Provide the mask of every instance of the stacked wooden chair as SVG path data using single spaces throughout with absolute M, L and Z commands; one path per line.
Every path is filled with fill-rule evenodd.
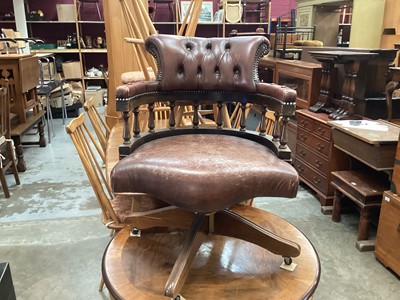
M 6 173 L 9 169 L 13 173 L 16 184 L 20 186 L 20 181 L 16 164 L 16 160 L 14 147 L 11 139 L 10 126 L 10 116 L 9 103 L 7 97 L 7 89 L 4 87 L 0 87 L 0 178 L 4 194 L 6 198 L 10 198 L 10 194 L 6 178 Z

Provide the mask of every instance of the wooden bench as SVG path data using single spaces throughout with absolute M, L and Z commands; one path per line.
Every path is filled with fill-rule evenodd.
M 369 239 L 369 231 L 371 210 L 380 208 L 382 199 L 383 192 L 389 188 L 389 181 L 373 175 L 369 172 L 363 171 L 340 171 L 332 172 L 332 180 L 331 184 L 334 190 L 332 221 L 339 222 L 341 218 L 341 200 L 345 196 L 355 203 L 360 209 L 360 215 L 357 241 L 356 248 L 360 251 L 369 251 L 374 250 L 375 241 Z
M 23 145 L 38 145 L 41 147 L 46 147 L 46 140 L 44 136 L 44 129 L 43 118 L 46 111 L 39 111 L 38 113 L 29 115 L 27 117 L 26 122 L 14 124 L 11 128 L 11 136 L 14 142 L 18 161 L 17 164 L 17 168 L 20 173 L 26 171 L 26 165 L 24 160 L 23 151 Z M 22 142 L 22 136 L 26 134 L 30 130 L 35 126 L 39 127 L 38 128 L 39 140 L 32 142 Z

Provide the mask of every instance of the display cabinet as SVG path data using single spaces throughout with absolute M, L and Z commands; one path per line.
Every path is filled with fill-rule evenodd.
M 322 70 L 321 66 L 318 64 L 295 60 L 280 60 L 276 62 L 274 77 L 274 82 L 280 84 L 285 85 L 294 89 L 297 91 L 297 97 L 296 104 L 297 108 L 308 108 L 317 102 L 319 94 Z

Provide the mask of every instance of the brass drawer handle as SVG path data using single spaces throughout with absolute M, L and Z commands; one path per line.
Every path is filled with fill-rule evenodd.
M 307 154 L 306 153 L 304 150 L 300 149 L 299 151 L 299 155 L 303 157 Z
M 399 232 L 400 234 L 400 223 L 397 228 L 397 232 Z
M 297 165 L 297 169 L 299 172 L 303 172 L 304 171 L 304 167 L 300 166 L 302 165 Z
M 317 142 L 317 147 L 318 151 L 322 151 L 324 149 L 325 145 L 318 143 Z
M 303 141 L 307 140 L 307 136 L 303 134 L 300 134 L 300 139 Z
M 308 125 L 308 121 L 303 119 L 300 121 L 300 124 L 303 126 L 307 126 Z
M 317 158 L 315 161 L 316 166 L 319 167 L 323 165 L 322 161 L 321 163 Z
M 325 134 L 326 130 L 324 129 L 326 128 L 318 127 L 317 131 L 319 131 L 317 132 L 321 134 L 321 135 Z
M 313 178 L 314 183 L 318 184 L 322 181 L 320 179 L 315 176 Z

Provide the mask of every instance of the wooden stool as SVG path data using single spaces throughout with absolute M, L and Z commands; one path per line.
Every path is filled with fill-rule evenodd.
M 232 210 L 268 230 L 274 232 L 298 243 L 301 247 L 301 254 L 292 261 L 298 265 L 293 271 L 282 269 L 282 258 L 260 247 L 242 240 L 214 235 L 210 235 L 196 256 L 187 279 L 180 294 L 186 299 L 309 299 L 313 294 L 318 284 L 320 275 L 320 264 L 318 256 L 313 246 L 303 234 L 292 225 L 280 218 L 268 212 L 252 207 L 238 205 Z M 112 297 L 116 299 L 167 299 L 164 295 L 164 287 L 179 252 L 186 232 L 160 233 L 142 233 L 142 237 L 130 237 L 130 228 L 125 228 L 118 233 L 109 244 L 103 257 L 102 272 L 105 283 Z
M 376 208 L 380 208 L 382 199 L 383 192 L 389 188 L 389 182 L 364 171 L 338 171 L 336 172 L 332 172 L 332 180 L 331 184 L 334 190 L 332 221 L 339 222 L 341 217 L 341 201 L 344 195 L 360 207 L 360 216 L 357 243 L 356 244 L 356 248 L 360 251 L 370 251 L 374 250 L 375 244 L 375 240 L 368 240 L 369 234 L 370 217 L 372 209 Z

